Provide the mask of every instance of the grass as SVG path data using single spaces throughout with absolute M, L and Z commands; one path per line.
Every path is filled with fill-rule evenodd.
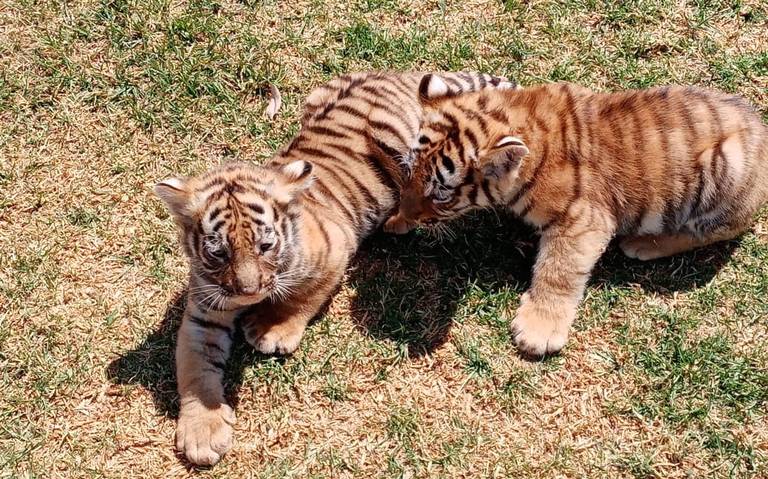
M 327 313 L 310 328 L 299 352 L 291 358 L 262 358 L 240 343 L 226 375 L 229 394 L 238 411 L 237 445 L 219 467 L 194 472 L 173 453 L 173 431 L 178 408 L 172 364 L 186 269 L 171 221 L 149 189 L 155 181 L 171 174 L 194 174 L 227 160 L 263 161 L 295 134 L 301 101 L 316 86 L 343 72 L 370 69 L 473 69 L 508 75 L 524 84 L 569 79 L 602 90 L 672 83 L 695 84 L 739 93 L 750 99 L 768 120 L 768 5 L 754 0 L 675 2 L 665 0 L 532 2 L 364 0 L 349 2 L 94 0 L 69 2 L 6 0 L 0 10 L 0 242 L 0 477 L 515 477 L 758 478 L 768 476 L 768 329 L 768 217 L 765 211 L 742 239 L 646 265 L 630 261 L 612 247 L 597 267 L 568 346 L 562 355 L 533 364 L 517 358 L 507 330 L 508 316 L 528 284 L 537 240 L 514 219 L 483 214 L 457 226 L 457 238 L 437 243 L 419 234 L 398 238 L 378 235 L 368 241 Z M 268 82 L 282 90 L 284 108 L 274 122 L 264 118 Z

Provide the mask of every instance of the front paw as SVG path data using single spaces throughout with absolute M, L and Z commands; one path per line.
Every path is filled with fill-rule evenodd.
M 530 296 L 527 292 L 523 297 L 515 318 L 510 325 L 513 337 L 520 353 L 527 356 L 539 357 L 559 352 L 567 343 L 571 321 L 567 319 L 573 313 L 551 304 L 541 304 L 531 301 Z
M 305 328 L 294 328 L 283 325 L 275 325 L 265 331 L 255 328 L 245 331 L 246 340 L 259 352 L 270 355 L 274 354 L 285 355 L 292 354 L 298 347 Z
M 223 455 L 231 449 L 233 440 L 233 426 L 236 420 L 233 410 L 227 404 L 222 404 L 216 409 L 209 409 L 200 404 L 182 409 L 177 426 L 176 437 L 176 446 L 179 451 L 185 454 L 186 458 L 195 465 L 208 466 L 214 465 L 221 459 Z
M 385 223 L 383 227 L 384 231 L 388 233 L 399 234 L 405 234 L 414 229 L 416 225 L 405 220 L 400 214 L 396 214 L 388 219 Z

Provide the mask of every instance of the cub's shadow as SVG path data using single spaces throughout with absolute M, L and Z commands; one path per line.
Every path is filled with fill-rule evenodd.
M 166 308 L 161 322 L 155 330 L 139 345 L 135 349 L 127 351 L 109 364 L 106 373 L 108 379 L 115 384 L 126 385 L 141 385 L 152 394 L 156 409 L 159 413 L 177 419 L 179 406 L 176 388 L 174 357 L 174 349 L 177 331 L 180 323 L 186 302 L 186 290 L 178 293 L 174 299 Z
M 452 225 L 452 236 L 436 240 L 417 232 L 402 236 L 376 234 L 363 245 L 356 257 L 347 284 L 357 291 L 351 306 L 351 316 L 359 329 L 375 338 L 393 340 L 412 356 L 427 354 L 447 341 L 450 327 L 460 308 L 475 307 L 477 299 L 493 295 L 514 302 L 514 297 L 528 287 L 538 241 L 532 230 L 514 218 L 487 212 Z M 636 284 L 648 291 L 662 294 L 687 290 L 706 283 L 727 261 L 738 242 L 731 241 L 662 260 L 644 263 L 626 258 L 614 244 L 597 264 L 590 286 Z M 186 291 L 182 291 L 167 307 L 162 322 L 139 346 L 124 353 L 110 364 L 107 370 L 107 378 L 115 384 L 142 386 L 152 394 L 158 412 L 172 418 L 178 416 L 178 401 L 174 369 L 174 346 L 186 299 Z M 230 404 L 237 406 L 237 393 L 245 367 L 266 358 L 249 347 L 238 330 L 225 377 L 225 386 Z
M 140 385 L 151 393 L 157 412 L 173 419 L 178 419 L 179 407 L 175 370 L 175 349 L 177 332 L 180 324 L 186 303 L 187 291 L 183 290 L 178 293 L 174 299 L 167 307 L 162 320 L 158 327 L 133 350 L 127 351 L 110 363 L 107 369 L 107 377 L 112 383 L 124 385 Z M 268 357 L 258 353 L 248 345 L 243 336 L 241 331 L 238 327 L 233 343 L 231 356 L 227 364 L 224 380 L 225 390 L 228 403 L 236 408 L 239 401 L 237 393 L 241 384 L 245 367 Z M 284 362 L 286 358 L 277 358 L 272 361 Z
M 484 298 L 495 296 L 515 307 L 517 295 L 528 289 L 539 241 L 533 230 L 517 219 L 504 213 L 486 212 L 453 225 L 451 235 L 438 241 L 418 232 L 402 236 L 377 234 L 360 249 L 349 283 L 358 291 L 352 309 L 352 316 L 360 329 L 376 338 L 387 338 L 406 348 L 412 357 L 432 352 L 446 341 L 453 320 L 459 315 L 459 308 L 473 307 Z M 596 266 L 588 287 L 638 285 L 646 291 L 662 294 L 689 290 L 708 282 L 729 259 L 739 241 L 721 243 L 672 257 L 649 262 L 642 262 L 625 257 L 614 241 Z

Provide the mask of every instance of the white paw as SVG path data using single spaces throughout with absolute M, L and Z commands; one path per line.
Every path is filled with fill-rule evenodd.
M 304 332 L 304 329 L 290 331 L 284 328 L 274 327 L 258 337 L 253 337 L 246 335 L 248 342 L 259 352 L 270 355 L 274 354 L 285 355 L 291 354 L 297 350 Z
M 233 441 L 233 426 L 236 420 L 233 410 L 227 404 L 221 404 L 218 409 L 208 409 L 202 405 L 196 405 L 181 411 L 176 432 L 176 446 L 179 451 L 185 454 L 186 458 L 195 465 L 208 466 L 214 465 L 221 459 L 223 455 L 231 449 Z
M 531 302 L 526 292 L 516 315 L 510 326 L 514 340 L 521 354 L 538 357 L 559 352 L 566 344 L 569 336 L 570 322 L 564 317 L 558 317 Z

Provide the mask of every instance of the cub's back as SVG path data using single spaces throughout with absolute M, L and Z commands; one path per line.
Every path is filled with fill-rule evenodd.
M 629 140 L 639 152 L 652 153 L 656 156 L 683 161 L 713 145 L 733 135 L 741 136 L 747 148 L 756 148 L 763 142 L 766 130 L 758 115 L 748 102 L 740 97 L 694 87 L 669 86 L 615 93 L 593 95 L 585 101 L 585 109 L 590 119 L 601 127 L 608 138 Z
M 300 130 L 290 144 L 273 159 L 273 163 L 284 164 L 299 159 L 313 163 L 316 181 L 306 194 L 307 215 L 317 219 L 317 224 L 327 221 L 335 222 L 346 234 L 351 252 L 357 243 L 390 216 L 398 201 L 400 188 L 405 181 L 408 165 L 404 164 L 405 157 L 416 138 L 422 115 L 422 109 L 418 99 L 418 85 L 425 72 L 402 73 L 368 72 L 341 76 L 315 89 L 306 100 Z M 504 78 L 478 73 L 438 73 L 455 92 L 469 91 L 496 86 L 503 82 L 515 85 Z
M 634 91 L 594 95 L 582 101 L 580 110 L 588 126 L 590 141 L 583 146 L 585 156 L 608 158 L 598 173 L 606 178 L 609 183 L 623 185 L 629 203 L 643 203 L 646 209 L 657 212 L 671 229 L 677 229 L 695 219 L 708 219 L 735 214 L 736 210 L 753 211 L 768 200 L 768 130 L 750 104 L 740 97 L 693 87 L 670 86 Z

